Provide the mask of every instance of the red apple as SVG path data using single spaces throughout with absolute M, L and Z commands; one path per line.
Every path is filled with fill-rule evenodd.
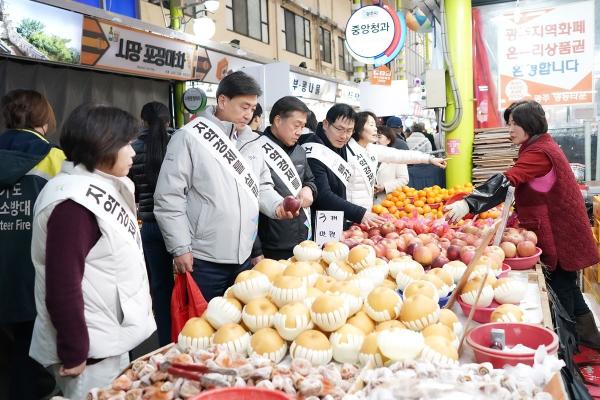
M 391 222 L 387 222 L 380 226 L 381 233 L 384 237 L 385 236 L 390 233 L 395 232 L 396 232 L 396 228 L 394 224 Z
M 442 239 L 439 239 L 438 243 L 442 249 L 448 249 L 451 244 L 449 239 L 445 238 L 440 238 Z
M 403 251 L 405 251 L 407 246 L 407 244 L 406 240 L 402 237 L 398 237 L 396 240 L 396 243 L 398 250 Z
M 432 242 L 433 238 L 428 234 L 420 234 L 416 237 L 419 239 L 420 239 L 423 244 L 427 244 L 431 242 Z
M 353 225 L 348 229 L 351 231 L 357 231 L 361 232 L 362 231 L 360 226 L 358 225 Z
M 517 245 L 524 240 L 523 239 L 522 235 L 518 234 L 514 233 L 516 234 L 511 234 L 507 235 L 506 241 L 510 242 L 516 245 Z
M 447 249 L 447 258 L 451 261 L 457 260 L 460 259 L 460 252 L 462 247 L 454 244 L 451 244 Z
M 419 245 L 418 243 L 414 242 L 408 245 L 406 249 L 406 253 L 412 256 L 413 255 L 415 250 Z
M 397 244 L 396 240 L 392 239 L 381 239 L 379 242 L 379 244 L 381 244 L 387 248 L 390 248 L 397 249 Z
M 524 239 L 531 242 L 535 245 L 537 244 L 538 240 L 537 236 L 534 232 L 525 230 L 522 235 Z
M 472 225 L 467 225 L 463 227 L 462 231 L 468 234 L 472 234 L 476 236 L 478 236 L 481 234 L 481 230 L 477 227 Z
M 375 242 L 371 239 L 363 239 L 361 243 L 365 245 L 374 246 L 375 244 Z
M 425 246 L 431 250 L 432 256 L 433 259 L 437 258 L 440 254 L 441 252 L 440 248 L 437 243 L 433 242 L 431 242 L 425 245 Z
M 466 246 L 467 244 L 465 241 L 457 238 L 455 238 L 451 240 L 451 244 L 461 247 Z
M 454 236 L 455 239 L 458 239 L 464 241 L 467 234 L 463 232 L 457 231 L 455 231 Z
M 534 243 L 528 240 L 527 240 L 520 242 L 517 246 L 517 254 L 521 257 L 526 257 L 533 256 L 537 251 L 536 247 Z
M 386 248 L 384 253 L 385 257 L 389 260 L 400 257 L 401 256 L 401 252 L 398 250 L 394 248 Z
M 371 228 L 368 232 L 369 237 L 377 236 L 381 236 L 381 232 L 379 228 Z
M 423 245 L 418 245 L 414 248 L 413 255 L 413 259 L 418 262 L 422 265 L 424 266 L 428 266 L 432 263 L 433 259 L 432 253 L 430 249 L 427 247 Z
M 468 265 L 472 260 L 475 254 L 476 250 L 474 246 L 465 246 L 461 249 L 460 254 L 460 258 L 462 262 Z
M 295 197 L 291 196 L 288 196 L 284 198 L 283 203 L 283 208 L 285 211 L 294 213 L 298 211 L 300 209 L 301 205 L 301 201 Z
M 373 246 L 375 250 L 376 256 L 379 258 L 384 257 L 385 251 L 386 250 L 385 246 L 384 246 L 380 244 L 377 244 Z
M 404 220 L 400 219 L 397 219 L 394 223 L 395 226 L 397 231 L 401 231 L 405 228 L 406 224 Z
M 515 258 L 517 254 L 517 248 L 514 243 L 506 241 L 504 241 L 500 243 L 500 247 L 503 251 L 504 252 L 505 258 Z
M 371 239 L 374 243 L 378 243 L 383 237 L 380 235 L 374 235 L 376 236 L 372 236 L 368 238 Z
M 474 243 L 478 238 L 478 237 L 470 233 L 466 235 L 464 241 L 469 245 L 473 245 Z
M 442 268 L 445 264 L 449 262 L 449 259 L 440 255 L 440 256 L 434 259 L 431 265 L 432 268 Z
M 393 231 L 395 232 L 391 232 L 385 235 L 385 238 L 392 239 L 396 239 L 400 238 L 400 236 L 397 232 Z
M 342 243 L 346 244 L 350 249 L 358 245 L 360 242 L 356 241 L 358 240 L 350 239 L 344 239 L 346 240 L 342 240 Z
M 416 237 L 417 235 L 417 233 L 412 229 L 411 229 L 406 228 L 402 230 L 401 234 L 405 235 L 410 235 Z

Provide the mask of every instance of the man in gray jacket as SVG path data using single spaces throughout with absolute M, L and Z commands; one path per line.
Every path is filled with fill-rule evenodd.
M 252 154 L 239 150 L 244 144 L 258 137 L 248 126 L 261 91 L 257 82 L 245 73 L 238 71 L 227 76 L 221 81 L 217 90 L 217 105 L 206 109 L 204 113 L 174 134 L 169 143 L 156 186 L 154 213 L 164 238 L 167 250 L 173 254 L 176 273 L 190 271 L 207 301 L 222 294 L 233 282 L 238 273 L 250 267 L 250 253 L 256 236 L 259 211 L 272 218 L 294 218 L 292 214 L 283 210 L 281 197 L 274 189 L 270 171 L 262 154 Z M 246 168 L 246 179 L 236 175 Z

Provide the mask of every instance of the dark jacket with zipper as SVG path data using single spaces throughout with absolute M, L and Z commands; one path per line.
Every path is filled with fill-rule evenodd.
M 62 151 L 48 142 L 42 135 L 30 130 L 9 130 L 0 135 L 0 325 L 34 320 L 36 315 L 34 292 L 34 269 L 31 257 L 31 244 L 34 204 L 45 183 L 59 172 L 65 157 Z
M 133 165 L 128 175 L 135 185 L 135 198 L 138 205 L 138 216 L 142 221 L 151 222 L 155 222 L 153 211 L 154 209 L 154 193 L 156 186 L 156 180 L 151 180 L 146 174 L 145 167 L 147 142 L 150 138 L 150 134 L 148 130 L 144 130 L 132 145 L 133 148 L 136 153 L 133 160 Z
M 304 212 L 300 210 L 299 216 L 290 220 L 278 220 L 270 218 L 261 213 L 259 217 L 258 237 L 261 249 L 267 249 L 280 251 L 291 250 L 299 243 L 307 239 L 308 232 L 308 228 L 305 224 L 306 220 L 306 216 Z M 272 134 L 270 126 L 262 133 L 282 148 L 290 158 L 294 165 L 302 182 L 302 187 L 309 187 L 313 193 L 313 198 L 317 198 L 317 188 L 314 182 L 314 176 L 308 164 L 305 151 L 299 144 L 291 147 L 286 146 Z M 283 197 L 292 195 L 278 175 L 271 170 L 271 175 L 275 186 L 275 190 Z M 253 256 L 260 255 L 260 252 L 253 251 Z
M 367 210 L 363 207 L 354 204 L 346 200 L 346 187 L 330 168 L 314 158 L 308 158 L 308 163 L 315 177 L 315 183 L 317 187 L 318 194 L 312 207 L 313 221 L 317 210 L 343 211 L 345 219 L 359 224 Z M 303 141 L 304 145 L 310 145 L 310 143 L 318 143 L 324 145 L 347 161 L 347 147 L 346 145 L 340 149 L 333 146 L 327 138 L 321 123 L 318 123 L 316 134 L 307 134 Z

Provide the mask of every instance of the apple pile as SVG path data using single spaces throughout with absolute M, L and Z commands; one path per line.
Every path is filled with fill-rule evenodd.
M 453 230 L 444 219 L 434 219 L 421 217 L 396 219 L 383 215 L 388 221 L 376 228 L 369 228 L 363 225 L 354 225 L 348 230 L 343 233 L 343 243 L 351 248 L 359 244 L 365 244 L 373 247 L 377 256 L 386 260 L 391 260 L 408 254 L 425 268 L 440 268 L 450 261 L 459 260 L 467 264 L 473 259 L 477 247 L 481 244 L 484 220 L 481 225 L 469 224 Z M 497 262 L 501 263 L 504 258 L 504 253 L 499 246 L 488 246 L 484 255 L 494 258 L 498 258 Z
M 537 246 L 537 237 L 535 233 L 522 228 L 506 228 L 505 232 L 504 232 L 500 246 L 504 252 L 506 258 L 527 257 L 533 256 L 537 251 L 536 244 Z

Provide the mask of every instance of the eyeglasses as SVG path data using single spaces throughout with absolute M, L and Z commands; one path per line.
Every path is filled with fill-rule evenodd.
M 354 129 L 355 128 L 348 128 L 348 129 L 337 127 L 336 125 L 332 124 L 330 124 L 334 129 L 340 133 L 344 133 L 348 135 L 350 135 L 353 133 Z

